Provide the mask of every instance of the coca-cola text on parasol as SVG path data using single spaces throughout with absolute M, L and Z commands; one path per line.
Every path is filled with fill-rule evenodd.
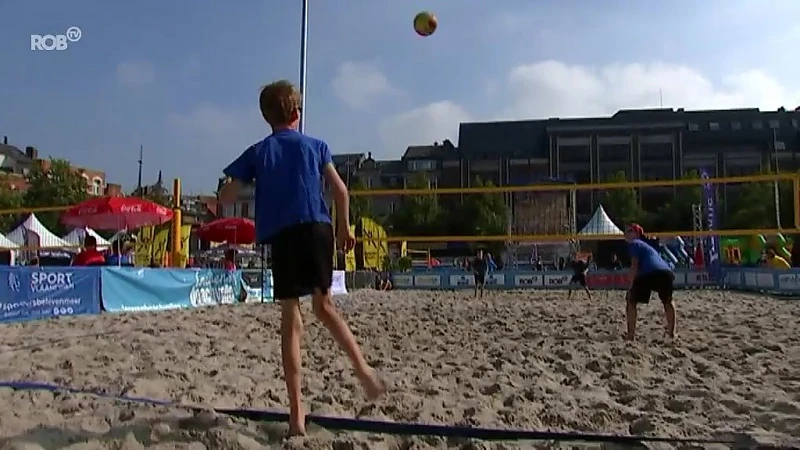
M 61 220 L 65 225 L 77 228 L 90 228 L 100 230 L 133 230 L 146 226 L 159 225 L 170 221 L 174 213 L 168 208 L 148 200 L 135 197 L 100 197 L 87 200 L 70 208 L 62 215 Z
M 200 239 L 210 242 L 226 242 L 230 244 L 241 245 L 254 244 L 256 235 L 255 225 L 252 220 L 244 218 L 224 218 L 216 220 L 204 225 L 197 230 L 196 234 Z

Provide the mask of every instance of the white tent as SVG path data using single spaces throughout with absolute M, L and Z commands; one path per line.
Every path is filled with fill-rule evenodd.
M 58 248 L 69 247 L 69 244 L 54 234 L 43 225 L 33 213 L 25 221 L 14 230 L 7 235 L 8 240 L 19 246 L 26 247 L 51 248 Z
M 76 228 L 61 238 L 71 246 L 81 246 L 87 234 L 94 237 L 96 239 L 98 248 L 105 248 L 109 246 L 109 242 L 90 228 Z
M 11 241 L 7 238 L 4 235 L 0 234 L 0 249 L 15 249 L 19 247 L 18 245 Z
M 578 234 L 579 235 L 622 235 L 625 233 L 618 227 L 617 227 L 609 217 L 602 206 L 601 204 L 596 210 L 590 220 Z

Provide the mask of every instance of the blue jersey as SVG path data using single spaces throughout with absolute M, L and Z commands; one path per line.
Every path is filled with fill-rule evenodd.
M 637 276 L 639 276 L 658 271 L 671 271 L 671 268 L 654 247 L 640 239 L 636 239 L 628 244 L 629 257 L 638 259 L 638 267 Z
M 281 130 L 270 135 L 260 142 L 250 147 L 224 170 L 225 175 L 245 183 L 255 183 L 255 218 L 257 242 L 264 242 L 285 228 L 298 224 L 319 222 L 330 223 L 331 217 L 323 195 L 323 172 L 326 165 L 332 163 L 331 153 L 326 143 L 293 130 Z

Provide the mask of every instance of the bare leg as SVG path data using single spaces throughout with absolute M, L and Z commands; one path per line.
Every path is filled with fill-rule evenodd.
M 592 299 L 592 295 L 591 292 L 587 286 L 584 286 L 584 289 L 586 293 L 588 298 L 591 302 Z
M 635 337 L 635 332 L 637 316 L 637 305 L 633 300 L 629 298 L 626 303 L 626 317 L 627 329 L 626 340 L 633 341 Z
M 572 288 L 571 284 L 568 288 L 568 294 L 567 299 L 569 300 L 571 298 L 572 292 Z
M 301 342 L 303 327 L 299 299 L 291 299 L 281 300 L 282 319 L 281 324 L 281 350 L 285 381 L 290 405 L 289 435 L 305 435 L 305 412 L 302 404 L 301 393 Z
M 676 320 L 676 310 L 673 302 L 671 298 L 669 300 L 664 302 L 664 309 L 666 321 L 666 325 L 667 333 L 670 338 L 675 338 Z
M 374 370 L 369 366 L 364 357 L 361 349 L 347 324 L 339 314 L 332 300 L 330 293 L 315 292 L 312 299 L 313 310 L 316 317 L 323 323 L 339 346 L 344 350 L 350 360 L 355 372 L 365 391 L 368 399 L 373 400 L 383 394 L 384 387 Z

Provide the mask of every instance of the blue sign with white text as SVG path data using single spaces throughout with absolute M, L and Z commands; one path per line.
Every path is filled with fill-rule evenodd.
M 239 272 L 214 269 L 161 269 L 118 267 L 102 268 L 102 302 L 106 310 L 114 312 L 131 311 L 159 310 L 235 303 L 241 291 L 241 276 Z
M 36 267 L 0 267 L 0 277 L 2 277 L 2 288 L 0 288 L 0 322 L 8 322 L 85 314 L 96 314 L 100 312 L 100 268 Z

